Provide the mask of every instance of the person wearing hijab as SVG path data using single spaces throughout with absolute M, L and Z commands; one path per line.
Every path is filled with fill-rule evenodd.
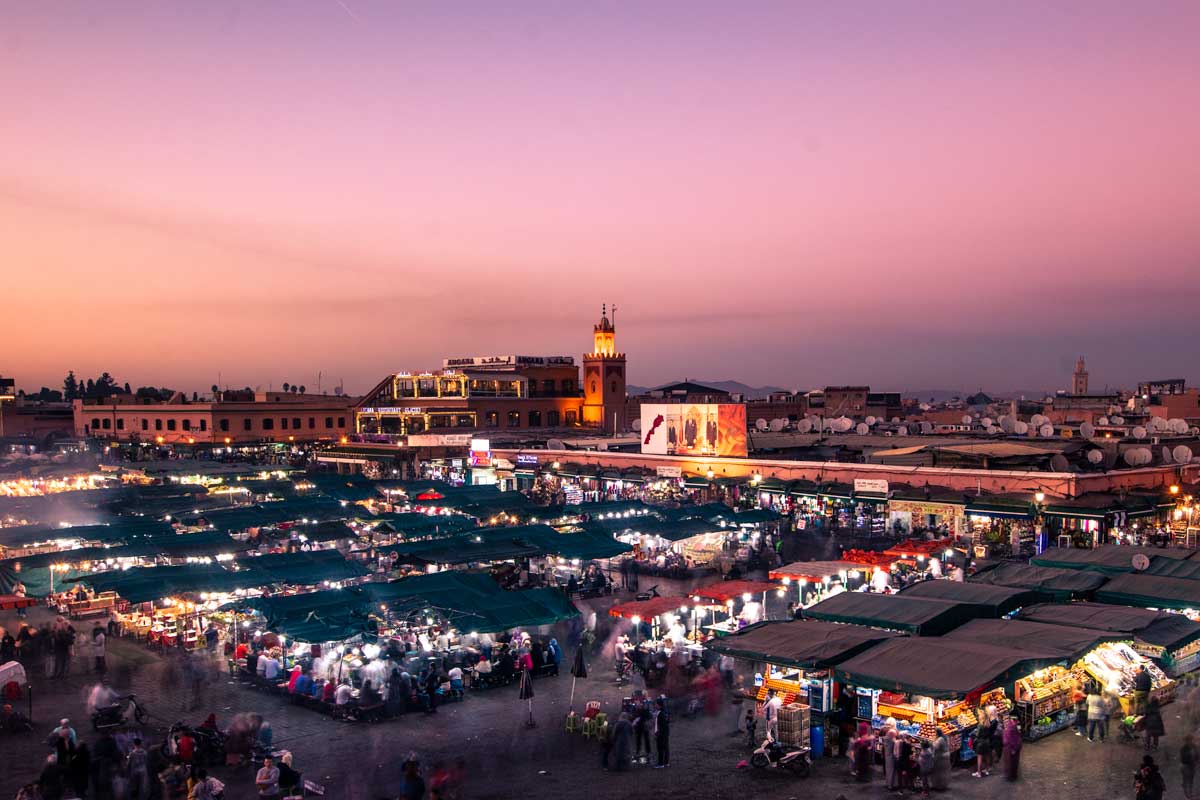
M 1009 781 L 1016 781 L 1019 776 L 1019 764 L 1022 745 L 1022 738 L 1020 728 L 1015 718 L 1010 717 L 1007 721 L 1002 734 L 1003 760 L 1003 770 L 1005 779 Z
M 935 760 L 933 773 L 931 777 L 931 788 L 935 791 L 943 791 L 949 788 L 950 771 L 952 766 L 950 745 L 948 739 L 943 731 L 940 731 L 934 743 L 933 750 Z
M 860 722 L 858 730 L 858 734 L 855 742 L 854 751 L 855 776 L 858 781 L 863 782 L 870 781 L 872 776 L 872 767 L 875 744 L 875 739 L 868 723 Z

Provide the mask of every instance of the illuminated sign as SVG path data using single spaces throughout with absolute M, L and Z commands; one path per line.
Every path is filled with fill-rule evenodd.
M 736 404 L 680 403 L 644 404 L 640 407 L 641 432 L 643 437 L 641 452 L 646 454 L 746 457 L 748 453 L 745 405 Z
M 443 367 L 447 368 L 456 367 L 527 366 L 551 366 L 574 365 L 574 358 L 570 356 L 524 356 L 504 355 L 502 356 L 487 356 L 448 358 L 443 360 Z
M 492 464 L 492 455 L 490 445 L 490 440 L 474 438 L 470 440 L 468 462 L 471 467 L 490 467 Z
M 655 468 L 657 476 L 663 478 L 678 478 L 682 477 L 682 468 L 677 466 L 659 466 Z
M 538 456 L 533 454 L 518 454 L 516 457 L 516 463 L 526 465 L 537 465 L 541 462 Z
M 854 479 L 854 492 L 857 494 L 867 494 L 886 495 L 889 491 L 889 484 L 887 480 L 877 479 Z

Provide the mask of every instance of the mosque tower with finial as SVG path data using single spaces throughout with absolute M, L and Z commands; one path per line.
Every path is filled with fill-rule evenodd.
M 607 304 L 603 304 L 601 320 L 594 327 L 594 343 L 592 352 L 583 355 L 584 372 L 583 377 L 584 403 L 582 411 L 584 424 L 598 428 L 606 433 L 622 432 L 627 429 L 626 408 L 626 354 L 617 351 L 615 344 L 615 304 L 610 318 Z
M 1084 357 L 1080 356 L 1075 367 L 1072 384 L 1072 394 L 1077 395 L 1088 395 L 1088 374 L 1085 364 Z

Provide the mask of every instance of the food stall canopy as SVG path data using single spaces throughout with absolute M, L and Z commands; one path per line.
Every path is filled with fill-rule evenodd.
M 996 496 L 986 496 L 969 501 L 966 506 L 966 515 L 1002 519 L 1033 519 L 1034 506 L 1027 499 L 1011 498 L 1004 498 Z
M 739 599 L 745 594 L 749 593 L 756 600 L 761 598 L 762 593 L 772 591 L 781 587 L 778 583 L 746 580 L 736 580 L 732 581 L 720 581 L 692 590 L 690 595 L 700 597 L 701 599 L 723 603 L 731 599 Z
M 630 526 L 634 530 L 646 535 L 656 535 L 668 541 L 677 542 L 699 536 L 722 532 L 727 530 L 712 522 L 698 519 L 686 519 L 675 521 L 655 521 L 645 524 Z
M 318 523 L 317 525 L 301 529 L 301 533 L 308 541 L 321 542 L 334 541 L 357 538 L 358 534 L 345 522 L 331 520 Z
M 648 600 L 631 602 L 615 605 L 609 609 L 610 616 L 627 619 L 637 616 L 647 620 L 665 613 L 676 611 L 683 607 L 689 607 L 693 604 L 689 597 L 679 596 L 671 596 L 669 597 L 655 597 Z
M 726 507 L 724 510 L 707 517 L 710 521 L 724 521 L 729 524 L 738 525 L 750 525 L 781 520 L 781 515 L 777 512 L 763 508 L 754 508 L 743 511 L 735 511 Z
M 944 600 L 860 592 L 842 592 L 805 609 L 803 615 L 807 618 L 895 630 L 928 636 L 940 635 L 979 615 L 975 606 Z
M 355 503 L 377 498 L 381 494 L 375 482 L 360 475 L 336 474 L 318 474 L 305 474 L 300 480 L 312 483 L 321 494 L 338 501 L 343 501 Z
M 98 592 L 112 591 L 131 603 L 137 603 L 154 601 L 173 595 L 206 592 L 227 592 L 259 585 L 262 576 L 254 573 L 243 574 L 226 570 L 216 564 L 186 564 L 175 566 L 141 567 L 83 575 L 68 579 L 68 581 L 86 583 Z
M 368 569 L 360 562 L 348 560 L 337 549 L 261 555 L 236 559 L 235 565 L 241 569 L 253 571 L 262 577 L 261 583 L 271 583 L 295 585 L 313 585 L 326 581 L 342 581 L 368 575 Z
M 504 591 L 488 574 L 457 571 L 444 571 L 405 579 L 387 584 L 369 584 L 363 589 L 374 605 L 386 605 L 397 616 L 426 613 L 435 609 L 460 630 L 490 633 L 522 627 L 533 627 L 549 624 L 578 615 L 578 611 L 562 591 L 550 588 Z
M 180 523 L 187 525 L 206 525 L 220 531 L 237 532 L 259 527 L 264 527 L 308 519 L 326 520 L 347 518 L 351 513 L 337 501 L 323 498 L 301 498 L 297 497 L 258 505 L 208 511 L 184 516 Z
M 839 680 L 854 686 L 915 694 L 940 699 L 954 699 L 1001 684 L 1007 683 L 1056 662 L 1059 658 L 1033 658 L 1012 649 L 973 641 L 938 638 L 913 638 L 905 637 L 882 642 L 843 662 L 834 669 Z
M 174 534 L 174 530 L 168 522 L 135 518 L 116 518 L 109 524 L 81 525 L 66 527 L 37 525 L 0 528 L 0 545 L 10 547 L 54 540 L 69 539 L 106 544 L 125 543 L 137 538 L 161 536 Z
M 33 569 L 59 563 L 76 564 L 122 558 L 149 557 L 161 556 L 166 557 L 211 556 L 226 553 L 236 553 L 245 549 L 245 545 L 237 542 L 224 533 L 214 531 L 185 534 L 170 533 L 162 536 L 136 538 L 125 544 L 119 544 L 109 547 L 89 547 L 38 553 L 5 560 L 1 564 L 20 564 L 22 569 Z
M 830 667 L 856 655 L 878 643 L 901 636 L 900 633 L 812 620 L 760 622 L 734 633 L 716 639 L 705 645 L 712 651 L 737 657 L 803 669 L 822 669 Z
M 771 570 L 769 574 L 770 579 L 780 580 L 785 577 L 793 581 L 803 579 L 813 583 L 820 582 L 826 577 L 834 577 L 845 571 L 848 575 L 851 571 L 856 571 L 869 578 L 872 567 L 863 563 L 841 560 L 819 561 L 795 562 Z
M 1089 569 L 1110 574 L 1117 574 L 1135 571 L 1131 561 L 1135 554 L 1142 554 L 1150 558 L 1157 556 L 1164 558 L 1185 559 L 1190 557 L 1198 551 L 1192 549 L 1139 547 L 1121 545 L 1110 545 L 1093 549 L 1073 548 L 1050 548 L 1030 560 L 1033 565 L 1073 569 Z
M 1200 623 L 1194 622 L 1182 615 L 1096 602 L 1079 602 L 1068 604 L 1039 604 L 1023 608 L 1017 615 L 1018 619 L 1083 627 L 1125 634 L 1129 638 L 1136 638 L 1150 644 L 1163 647 L 1168 650 L 1178 649 L 1200 637 Z
M 368 524 L 375 523 L 375 530 L 380 531 L 385 525 L 387 531 L 415 538 L 430 536 L 448 535 L 476 528 L 476 522 L 462 515 L 433 515 L 416 512 L 403 512 L 401 513 L 384 513 L 373 516 L 368 514 L 359 516 L 357 520 Z
M 676 521 L 686 519 L 698 519 L 705 520 L 730 510 L 722 503 L 713 502 L 698 505 L 682 506 L 675 508 L 654 508 L 655 512 L 664 519 L 670 521 Z
M 1154 576 L 1194 580 L 1200 581 L 1200 560 L 1193 558 L 1183 560 L 1172 558 L 1163 558 L 1156 555 L 1150 558 L 1150 566 L 1140 574 Z
M 1200 581 L 1151 575 L 1129 573 L 1116 576 L 1096 592 L 1096 601 L 1105 603 L 1153 608 L 1181 610 L 1187 609 L 1200 610 Z
M 1121 640 L 1123 634 L 1073 626 L 1034 622 L 1017 619 L 976 619 L 940 637 L 944 640 L 973 641 L 1011 649 L 1035 657 L 1075 661 L 1103 642 Z
M 569 559 L 578 559 L 582 561 L 608 559 L 632 551 L 632 546 L 616 540 L 610 533 L 586 528 L 567 533 L 559 533 L 552 528 L 547 528 L 548 533 L 526 534 L 525 538 L 532 544 L 541 547 L 546 554 Z
M 1029 590 L 996 586 L 985 584 L 967 583 L 943 579 L 921 581 L 906 588 L 900 592 L 900 597 L 914 597 L 949 601 L 971 606 L 977 610 L 977 616 L 997 618 L 1008 614 L 1023 606 L 1035 603 L 1038 599 L 1036 593 Z
M 1090 570 L 1079 570 L 1037 566 L 1013 562 L 1000 562 L 985 571 L 978 572 L 967 581 L 972 584 L 986 584 L 1031 590 L 1037 594 L 1041 600 L 1063 602 L 1076 599 L 1091 598 L 1097 590 L 1107 582 L 1108 577 L 1102 573 Z

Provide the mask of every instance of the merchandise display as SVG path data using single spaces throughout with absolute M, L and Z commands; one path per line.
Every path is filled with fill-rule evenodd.
M 1087 674 L 1104 686 L 1116 690 L 1125 704 L 1134 692 L 1134 681 L 1138 668 L 1144 665 L 1152 680 L 1151 697 L 1164 704 L 1174 699 L 1176 682 L 1170 678 L 1154 663 L 1134 650 L 1129 644 L 1122 642 L 1114 642 L 1101 645 L 1084 656 L 1080 663 Z

